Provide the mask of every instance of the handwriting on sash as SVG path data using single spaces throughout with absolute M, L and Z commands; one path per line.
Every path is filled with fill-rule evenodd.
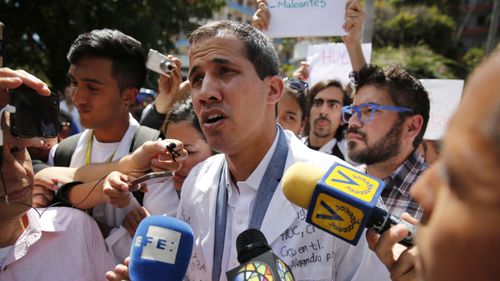
M 310 224 L 306 224 L 304 229 L 304 224 L 307 217 L 307 210 L 301 208 L 297 213 L 296 219 L 301 222 L 293 225 L 282 233 L 280 237 L 283 244 L 276 253 L 287 261 L 287 263 L 291 268 L 302 267 L 317 263 L 330 263 L 334 256 L 333 251 L 327 251 L 323 245 L 321 240 L 317 238 L 313 238 L 315 234 L 320 234 L 321 230 Z M 293 242 L 301 241 L 297 244 Z
M 315 239 L 317 240 L 309 242 L 297 247 L 290 247 L 286 245 L 282 246 L 279 253 L 282 257 L 292 261 L 287 263 L 292 269 L 298 267 L 304 267 L 315 263 L 330 262 L 334 257 L 334 252 L 325 252 L 323 247 L 319 239 Z
M 200 261 L 199 257 L 198 256 L 198 252 L 194 250 L 191 258 L 191 262 L 190 263 L 192 267 L 194 267 L 199 271 L 201 271 L 205 273 L 207 272 L 206 266 L 204 262 Z

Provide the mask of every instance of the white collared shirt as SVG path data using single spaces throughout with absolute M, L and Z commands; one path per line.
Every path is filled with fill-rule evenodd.
M 230 173 L 226 164 L 226 183 L 228 183 L 228 198 L 227 221 L 222 264 L 221 268 L 226 268 L 231 269 L 240 265 L 237 261 L 236 238 L 242 232 L 248 229 L 251 214 L 256 196 L 263 177 L 267 169 L 277 145 L 279 136 L 279 131 L 278 129 L 275 138 L 271 147 L 259 164 L 246 181 L 238 181 L 235 185 L 231 179 Z M 220 280 L 226 280 L 225 272 L 221 272 Z
M 47 209 L 40 218 L 38 213 L 32 209 L 27 212 L 28 220 L 28 226 L 15 243 L 3 263 L 0 273 L 0 281 L 29 280 L 49 281 L 56 280 L 75 280 L 79 281 L 90 280 L 105 280 L 105 272 L 114 268 L 114 264 L 106 250 L 105 244 L 99 229 L 93 219 L 79 210 L 61 207 Z

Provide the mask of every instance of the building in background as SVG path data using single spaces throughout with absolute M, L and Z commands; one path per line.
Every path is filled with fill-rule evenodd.
M 458 26 L 457 35 L 462 46 L 461 47 L 466 50 L 475 47 L 485 49 L 486 51 L 490 51 L 491 46 L 487 46 L 488 42 L 488 37 L 491 31 L 491 41 L 492 48 L 499 44 L 500 39 L 499 18 L 500 16 L 498 0 L 463 0 L 461 7 L 461 19 Z

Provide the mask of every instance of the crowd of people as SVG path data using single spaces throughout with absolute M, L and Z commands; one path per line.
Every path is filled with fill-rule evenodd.
M 499 278 L 500 230 L 500 181 L 496 175 L 500 169 L 500 85 L 497 77 L 500 72 L 500 53 L 494 53 L 468 78 L 461 103 L 440 145 L 443 151 L 429 161 L 424 155 L 435 144 L 423 142 L 430 111 L 429 95 L 418 79 L 396 64 L 385 69 L 366 63 L 361 50 L 360 34 L 365 14 L 358 0 L 347 0 L 343 39 L 352 62 L 351 85 L 344 85 L 336 80 L 323 80 L 314 85 L 308 85 L 309 66 L 303 62 L 291 77 L 280 77 L 278 53 L 272 42 L 263 32 L 272 20 L 265 0 L 259 0 L 252 26 L 230 21 L 217 21 L 198 27 L 189 37 L 189 73 L 186 81 L 182 81 L 180 59 L 169 55 L 173 71 L 159 75 L 157 96 L 138 121 L 131 113 L 147 74 L 145 49 L 139 41 L 117 30 L 99 29 L 79 35 L 70 47 L 68 54 L 70 84 L 65 92 L 66 101 L 60 105 L 68 114 L 66 133 L 57 140 L 11 136 L 9 112 L 1 112 L 2 149 L 0 183 L 0 280 L 129 280 L 128 261 L 133 237 L 141 221 L 150 215 L 165 214 L 187 222 L 194 231 L 194 244 L 186 280 L 226 280 L 225 272 L 239 265 L 235 238 L 248 228 L 260 229 L 276 255 L 290 267 L 296 280 L 495 280 Z M 409 248 L 398 243 L 408 235 L 408 228 L 398 224 L 382 234 L 371 230 L 354 246 L 307 223 L 304 210 L 288 201 L 282 191 L 282 178 L 287 168 L 298 162 L 306 162 L 325 169 L 337 163 L 351 167 L 383 181 L 385 186 L 377 206 L 417 227 L 416 245 Z M 8 105 L 11 90 L 24 84 L 43 95 L 51 93 L 46 84 L 27 72 L 0 67 L 0 107 Z M 172 171 L 174 175 L 135 191 L 131 191 L 133 179 L 153 171 Z

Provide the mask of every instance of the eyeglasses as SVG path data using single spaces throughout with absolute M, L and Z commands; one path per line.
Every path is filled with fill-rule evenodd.
M 285 78 L 284 80 L 285 86 L 294 90 L 300 91 L 307 92 L 308 87 L 308 83 L 305 82 L 299 79 L 293 78 Z
M 363 124 L 367 124 L 372 122 L 374 118 L 375 112 L 382 110 L 398 112 L 404 113 L 408 113 L 412 114 L 414 112 L 410 109 L 405 107 L 395 106 L 387 106 L 375 104 L 362 104 L 358 106 L 351 105 L 342 107 L 342 116 L 344 123 L 348 123 L 352 116 L 356 113 L 360 122 Z

